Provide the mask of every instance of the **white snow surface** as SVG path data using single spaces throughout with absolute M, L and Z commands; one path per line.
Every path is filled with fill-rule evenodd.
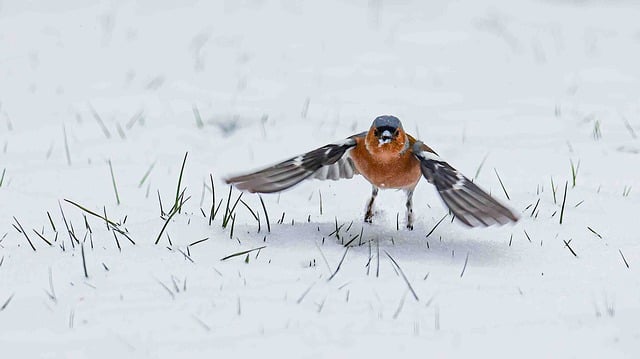
M 244 1 L 0 1 L 0 356 L 4 358 L 104 358 L 289 357 L 293 358 L 402 357 L 639 358 L 640 352 L 640 167 L 640 3 L 633 1 L 409 1 L 357 0 L 343 1 L 248 0 Z M 229 191 L 222 178 L 283 160 L 368 129 L 375 116 L 392 113 L 402 119 L 405 129 L 435 149 L 446 160 L 522 215 L 516 225 L 471 230 L 447 217 L 434 229 L 447 212 L 431 185 L 424 181 L 415 189 L 415 231 L 403 230 L 404 192 L 382 191 L 373 225 L 362 224 L 363 208 L 372 188 L 361 177 L 337 182 L 309 181 L 278 195 L 263 195 L 271 224 L 269 233 L 258 195 L 244 194 L 241 199 L 259 215 L 261 227 L 242 202 L 235 209 L 235 225 L 221 228 Z M 158 245 L 154 244 L 168 216 L 161 217 L 158 195 L 167 213 L 175 201 L 183 158 L 189 152 L 179 190 L 189 199 L 169 221 Z M 107 227 L 104 220 L 87 214 L 69 204 L 66 198 L 121 224 L 136 245 Z M 211 226 L 207 218 L 211 206 L 210 173 L 221 208 Z M 260 250 L 221 261 L 225 256 L 265 246 Z M 109 163 L 112 168 L 120 203 L 116 199 Z M 60 208 L 76 238 L 69 235 Z M 240 193 L 232 191 L 231 206 Z

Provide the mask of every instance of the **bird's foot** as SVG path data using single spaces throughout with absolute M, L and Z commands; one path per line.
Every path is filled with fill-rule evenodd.
M 406 225 L 407 230 L 411 230 L 411 232 L 414 228 L 413 224 L 411 223 L 410 223 Z
M 372 223 L 372 219 L 374 214 L 373 211 L 371 211 L 366 213 L 364 218 L 364 222 L 371 224 Z

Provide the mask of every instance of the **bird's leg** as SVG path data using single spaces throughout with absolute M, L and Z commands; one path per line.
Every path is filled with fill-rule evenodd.
M 407 212 L 407 221 L 406 228 L 410 230 L 413 230 L 413 203 L 412 199 L 413 195 L 413 189 L 406 191 L 407 195 L 406 206 Z
M 372 194 L 370 199 L 368 202 L 365 216 L 364 221 L 368 223 L 372 223 L 373 211 L 373 205 L 376 197 L 377 197 L 379 189 L 373 185 L 372 190 Z

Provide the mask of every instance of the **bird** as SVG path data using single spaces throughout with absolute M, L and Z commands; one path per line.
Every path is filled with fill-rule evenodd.
M 371 196 L 366 203 L 364 222 L 372 223 L 374 215 L 374 203 L 380 189 L 392 189 L 401 190 L 406 193 L 406 228 L 410 230 L 414 229 L 413 200 L 414 190 L 422 178 L 435 187 L 439 195 L 454 217 L 468 227 L 485 227 L 505 224 L 518 221 L 519 216 L 445 161 L 431 148 L 405 131 L 399 119 L 392 115 L 383 115 L 375 118 L 369 130 L 350 136 L 343 140 L 335 142 L 256 171 L 226 178 L 225 183 L 235 186 L 239 190 L 254 193 L 274 193 L 288 189 L 308 179 L 329 180 L 350 179 L 357 175 L 363 176 L 372 186 Z

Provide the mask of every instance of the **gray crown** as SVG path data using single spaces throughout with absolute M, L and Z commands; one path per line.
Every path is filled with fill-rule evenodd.
M 384 115 L 376 118 L 373 122 L 372 126 L 377 128 L 384 127 L 398 128 L 402 128 L 402 125 L 400 121 L 397 117 L 390 115 Z

